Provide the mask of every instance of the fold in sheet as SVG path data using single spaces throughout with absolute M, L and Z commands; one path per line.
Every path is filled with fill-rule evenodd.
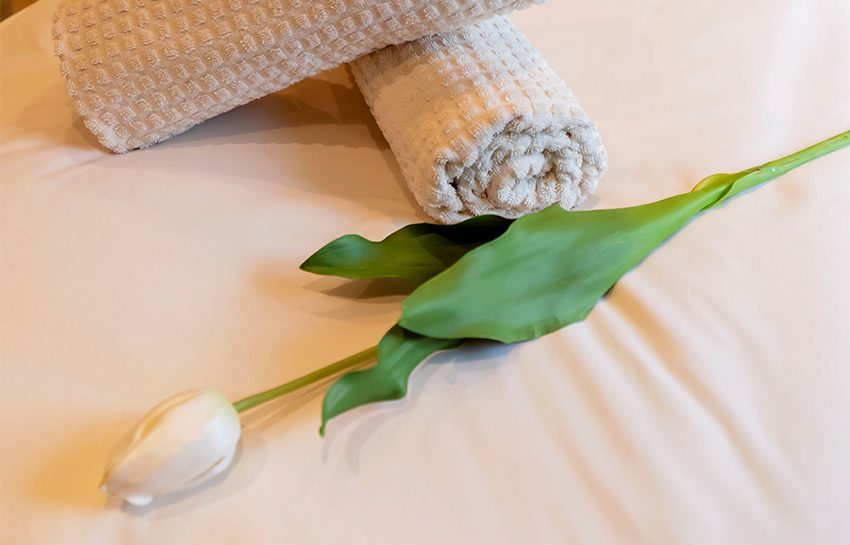
M 454 31 L 383 49 L 350 63 L 354 77 L 397 158 L 412 193 L 430 216 L 447 224 L 486 213 L 516 218 L 556 203 L 568 209 L 582 202 L 595 188 L 608 160 L 596 127 L 580 107 L 574 95 L 517 28 L 505 17 L 496 17 Z
M 56 50 L 69 94 L 85 123 L 105 147 L 119 153 L 147 146 L 182 132 L 207 119 L 377 49 L 454 28 L 491 15 L 529 6 L 541 0 L 90 0 L 66 0 L 55 13 L 53 29 Z

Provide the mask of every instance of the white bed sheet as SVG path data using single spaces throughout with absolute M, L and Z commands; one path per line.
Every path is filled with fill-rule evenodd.
M 297 270 L 300 261 L 331 238 L 353 231 L 375 238 L 422 217 L 404 188 L 397 165 L 344 69 L 338 70 L 232 112 L 155 148 L 115 157 L 99 147 L 71 112 L 51 51 L 49 19 L 56 0 L 43 1 L 2 23 L 2 203 L 2 449 L 2 544 L 45 544 L 549 544 L 837 544 L 850 534 L 850 150 L 836 153 L 701 218 L 626 277 L 586 322 L 534 342 L 511 347 L 473 346 L 437 358 L 416 373 L 408 400 L 358 410 L 333 422 L 324 441 L 317 434 L 320 391 L 274 405 L 248 417 L 243 448 L 232 471 L 204 488 L 138 510 L 104 498 L 96 487 L 110 445 L 150 405 L 179 390 L 213 385 L 236 399 L 373 344 L 396 318 L 400 297 L 368 286 L 318 278 Z M 688 189 L 703 175 L 749 167 L 850 128 L 850 4 L 843 0 L 604 0 L 596 2 L 553 2 L 515 17 L 599 123 L 612 161 L 593 207 L 640 203 Z

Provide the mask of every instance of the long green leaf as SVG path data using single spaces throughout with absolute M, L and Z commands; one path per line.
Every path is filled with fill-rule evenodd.
M 535 338 L 585 318 L 599 299 L 628 271 L 702 209 L 719 198 L 723 191 L 707 189 L 697 193 L 682 195 L 647 205 L 620 209 L 567 213 L 557 206 L 519 220 L 499 239 L 469 254 L 450 269 L 421 286 L 404 301 L 401 325 L 414 331 L 440 338 L 484 338 L 509 343 Z
M 323 275 L 331 275 L 354 279 L 401 278 L 418 285 L 446 269 L 471 250 L 502 235 L 512 221 L 494 216 L 484 216 L 471 219 L 456 225 L 417 224 L 406 226 L 378 243 L 356 235 L 347 235 L 330 243 L 315 253 L 300 266 L 303 270 Z
M 331 386 L 323 401 L 321 433 L 323 436 L 328 421 L 341 414 L 362 405 L 376 402 L 400 399 L 407 394 L 409 377 L 425 358 L 438 351 L 454 348 L 462 344 L 461 340 L 434 339 L 413 333 L 395 325 L 383 338 L 378 345 L 378 362 L 376 366 L 366 370 L 353 372 L 344 376 Z
M 738 174 L 711 175 L 691 192 L 646 205 L 620 209 L 572 212 L 553 207 L 515 221 L 503 236 L 466 254 L 455 265 L 423 284 L 404 301 L 400 326 L 423 335 L 439 338 L 484 338 L 508 343 L 533 339 L 584 319 L 600 298 L 627 272 L 700 212 L 726 199 L 791 170 L 806 162 L 847 145 L 850 136 L 848 132 L 787 157 Z

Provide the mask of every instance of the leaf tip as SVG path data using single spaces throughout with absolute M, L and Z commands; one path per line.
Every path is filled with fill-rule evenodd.
M 315 253 L 314 255 L 309 257 L 309 258 L 299 265 L 299 269 L 308 272 L 315 272 L 313 269 L 315 265 L 314 262 Z
M 329 244 L 315 252 L 299 265 L 299 269 L 308 272 L 318 273 L 324 264 L 325 258 L 325 254 L 330 244 Z
M 330 242 L 315 252 L 300 265 L 299 269 L 319 275 L 338 275 L 347 276 L 340 271 L 350 267 L 354 259 L 361 253 L 372 247 L 374 243 L 358 235 L 348 234 Z

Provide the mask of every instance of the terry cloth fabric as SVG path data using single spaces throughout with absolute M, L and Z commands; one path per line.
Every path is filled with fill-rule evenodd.
M 550 68 L 539 53 L 507 18 L 497 17 L 451 32 L 383 49 L 350 63 L 355 79 L 396 156 L 413 194 L 429 215 L 442 222 L 451 223 L 484 213 L 516 218 L 556 203 L 568 209 L 583 201 L 594 189 L 608 161 L 598 131 L 563 81 Z
M 454 28 L 491 15 L 524 7 L 544 0 L 97 0 L 68 0 L 58 7 L 53 24 L 55 47 L 67 85 L 67 90 L 85 123 L 103 145 L 117 153 L 148 146 L 182 132 L 211 117 L 390 44 L 399 43 Z

